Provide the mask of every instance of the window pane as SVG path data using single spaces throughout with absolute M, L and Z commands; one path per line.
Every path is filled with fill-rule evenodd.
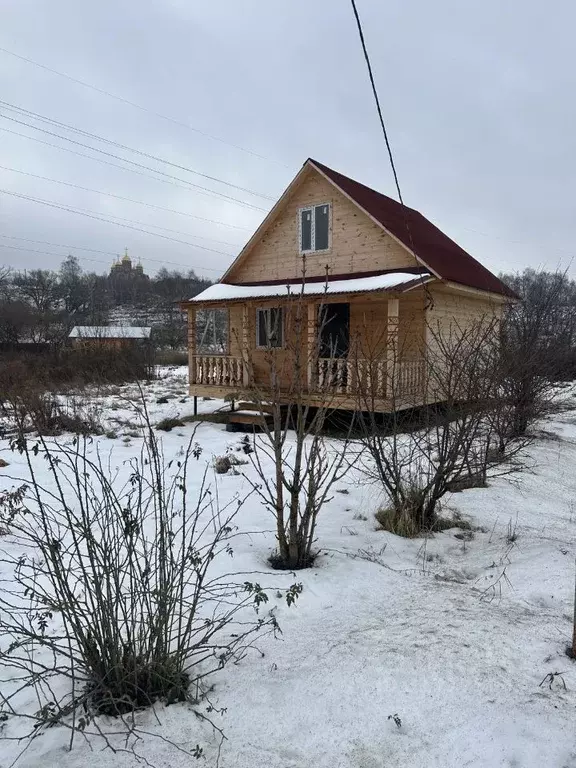
M 329 205 L 321 205 L 314 208 L 315 216 L 315 239 L 314 250 L 326 250 L 329 246 Z
M 273 308 L 269 310 L 269 345 L 272 347 L 281 347 L 283 343 L 283 333 L 282 312 L 282 308 Z
M 301 213 L 300 229 L 301 241 L 300 246 L 302 252 L 308 251 L 312 249 L 312 209 L 302 210 Z
M 257 346 L 262 347 L 267 346 L 267 310 L 257 310 Z
M 196 311 L 196 349 L 198 354 L 226 354 L 228 349 L 229 318 L 227 309 L 201 309 Z

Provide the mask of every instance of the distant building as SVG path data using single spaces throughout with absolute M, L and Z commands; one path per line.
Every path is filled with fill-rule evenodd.
M 109 346 L 117 348 L 131 346 L 140 346 L 149 342 L 151 335 L 151 327 L 109 326 L 75 326 L 70 333 L 69 336 L 74 346 Z
M 134 265 L 128 254 L 128 250 L 125 249 L 124 257 L 118 259 L 112 264 L 108 278 L 115 303 L 124 303 L 136 301 L 145 293 L 149 282 L 149 278 L 144 272 L 143 265 L 139 262 Z

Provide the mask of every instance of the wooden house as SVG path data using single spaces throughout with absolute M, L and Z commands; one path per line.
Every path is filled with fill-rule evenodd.
M 151 327 L 115 326 L 75 326 L 69 335 L 72 345 L 78 347 L 103 347 L 121 349 L 141 347 L 149 344 L 151 335 Z
M 189 319 L 190 394 L 249 398 L 255 387 L 264 395 L 270 383 L 271 361 L 273 357 L 275 382 L 290 402 L 296 368 L 301 376 L 306 399 L 312 406 L 326 399 L 327 383 L 336 408 L 358 409 L 357 390 L 367 358 L 377 358 L 375 410 L 388 411 L 393 408 L 391 391 L 410 393 L 410 405 L 431 401 L 423 387 L 432 328 L 446 334 L 455 323 L 462 329 L 484 317 L 499 318 L 503 305 L 515 298 L 513 293 L 495 276 L 421 214 L 309 158 L 219 282 L 183 304 Z M 215 348 L 198 348 L 196 317 L 202 312 L 204 326 L 207 311 L 217 313 L 227 329 L 224 345 L 215 354 Z M 306 359 L 305 367 L 295 361 L 296 348 Z M 302 304 L 306 329 L 302 335 Z

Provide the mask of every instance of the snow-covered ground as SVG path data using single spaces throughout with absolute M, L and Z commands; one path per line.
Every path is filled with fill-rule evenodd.
M 296 574 L 305 587 L 295 608 L 278 603 L 277 616 L 283 635 L 264 639 L 260 645 L 264 658 L 252 655 L 218 673 L 211 703 L 227 712 L 217 718 L 226 736 L 219 763 L 227 768 L 576 768 L 576 664 L 564 654 L 571 635 L 576 541 L 576 400 L 574 409 L 559 412 L 542 424 L 542 434 L 530 449 L 531 469 L 508 479 L 493 480 L 488 487 L 454 494 L 447 503 L 478 527 L 470 540 L 455 528 L 426 539 L 404 540 L 377 529 L 374 516 L 380 501 L 374 489 L 350 474 L 319 518 L 318 542 L 323 551 L 314 568 Z M 138 452 L 142 442 L 130 400 L 139 397 L 134 386 L 90 393 L 91 406 L 100 410 L 112 437 L 95 438 L 95 448 L 111 451 L 118 465 Z M 91 749 L 79 739 L 72 753 L 66 750 L 70 732 L 54 727 L 32 743 L 17 765 L 39 768 L 122 767 L 132 762 L 130 756 Z M 273 520 L 254 495 L 241 510 L 239 524 L 252 535 L 238 542 L 234 557 L 236 569 L 265 571 L 286 586 L 295 579 L 270 570 L 266 559 L 274 547 Z M 185 704 L 157 708 L 161 727 L 150 712 L 137 713 L 139 725 L 189 749 L 211 741 L 211 732 Z M 166 369 L 159 380 L 143 388 L 152 422 L 192 414 L 193 403 L 186 393 L 186 370 Z M 162 436 L 166 458 L 176 456 L 192 434 L 204 448 L 201 463 L 238 446 L 240 435 L 225 432 L 223 424 L 203 423 L 181 426 Z M 194 764 L 190 757 L 151 735 L 138 748 L 154 766 L 178 768 Z M 223 503 L 249 490 L 250 465 L 244 465 L 239 473 L 213 477 Z M 2 441 L 0 456 L 11 464 L 0 473 L 25 474 L 25 461 Z M 0 766 L 9 767 L 25 745 L 11 739 L 0 743 Z M 201 413 L 224 407 L 221 400 L 199 401 Z M 20 728 L 11 718 L 0 735 L 16 737 Z M 0 474 L 0 491 L 13 485 Z M 549 686 L 549 673 L 562 673 Z M 9 535 L 1 543 L 10 547 Z

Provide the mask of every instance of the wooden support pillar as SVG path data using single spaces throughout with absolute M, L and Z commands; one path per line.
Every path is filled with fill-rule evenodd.
M 242 380 L 244 387 L 249 387 L 249 382 L 249 330 L 250 325 L 249 318 L 249 313 L 251 308 L 250 304 L 246 303 L 242 305 L 242 317 L 241 340 L 241 354 L 243 362 Z
M 396 386 L 398 366 L 398 358 L 399 345 L 398 341 L 399 329 L 399 300 L 395 298 L 388 299 L 387 328 L 386 365 L 386 397 L 389 399 L 394 397 Z
M 317 336 L 318 332 L 317 322 L 318 312 L 318 305 L 310 302 L 307 306 L 307 323 L 306 344 L 307 366 L 307 381 L 308 391 L 312 392 L 316 390 L 317 382 L 318 348 L 318 340 Z
M 196 307 L 188 307 L 188 342 L 189 364 L 189 384 L 192 385 L 196 383 L 196 364 L 195 360 L 196 350 Z

